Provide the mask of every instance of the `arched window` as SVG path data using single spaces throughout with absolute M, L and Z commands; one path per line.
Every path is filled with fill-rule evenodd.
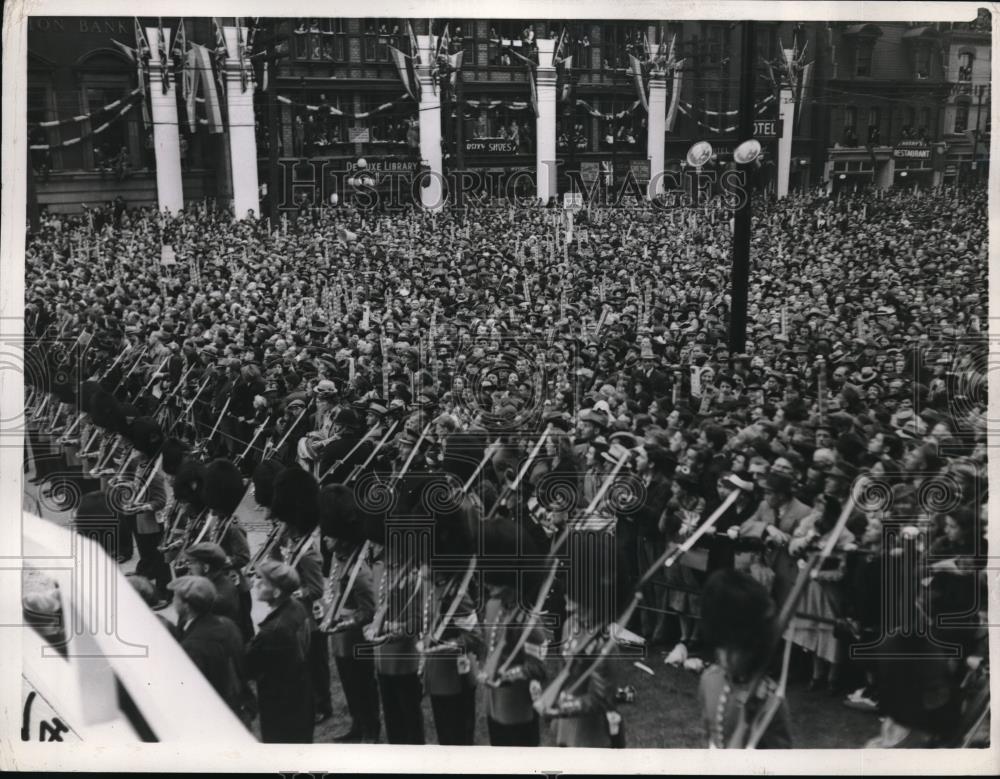
M 98 114 L 103 107 L 117 100 L 126 98 L 136 86 L 135 68 L 119 53 L 110 49 L 98 49 L 85 55 L 78 60 L 75 67 L 79 89 L 79 113 L 83 115 L 95 114 L 94 120 L 80 123 L 80 131 L 85 136 L 82 142 L 82 167 L 87 170 L 99 170 L 127 162 L 130 169 L 142 169 L 152 166 L 153 151 L 151 141 L 152 127 L 145 127 L 143 105 L 139 103 L 123 117 L 112 122 L 98 135 L 90 134 L 112 117 L 114 113 Z M 154 79 L 152 88 L 158 88 L 159 82 Z

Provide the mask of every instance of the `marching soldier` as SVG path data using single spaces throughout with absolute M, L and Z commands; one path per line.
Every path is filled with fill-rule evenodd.
M 380 732 L 380 713 L 374 661 L 370 645 L 365 642 L 363 628 L 373 620 L 375 609 L 375 583 L 369 554 L 370 544 L 365 541 L 352 490 L 347 485 L 335 484 L 322 489 L 320 495 L 320 522 L 324 538 L 324 552 L 329 546 L 329 555 L 323 554 L 327 568 L 321 629 L 329 632 L 331 648 L 351 719 L 350 727 L 332 739 L 336 743 L 377 743 Z

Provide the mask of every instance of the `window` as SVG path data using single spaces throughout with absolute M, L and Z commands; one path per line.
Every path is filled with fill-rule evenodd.
M 525 63 L 511 52 L 530 58 L 538 58 L 534 54 L 537 50 L 535 25 L 511 20 L 503 20 L 491 22 L 488 35 L 490 45 L 489 52 L 490 62 L 495 65 L 523 67 Z
M 758 23 L 757 38 L 757 53 L 759 58 L 768 61 L 772 61 L 777 58 L 779 49 L 778 45 L 777 30 L 776 26 L 772 24 L 764 25 Z
M 855 76 L 862 77 L 871 77 L 872 56 L 874 45 L 864 41 L 860 41 L 857 45 L 855 53 Z
M 925 43 L 920 43 L 916 48 L 914 53 L 915 61 L 915 74 L 918 79 L 925 79 L 929 77 L 930 73 L 931 51 L 929 44 Z
M 972 79 L 972 74 L 974 57 L 974 53 L 969 51 L 964 51 L 959 54 L 958 82 L 970 82 Z
M 724 25 L 712 24 L 707 27 L 707 52 L 709 64 L 717 64 L 721 62 L 725 43 L 724 38 Z
M 968 128 L 970 102 L 963 100 L 956 104 L 955 109 L 955 119 L 953 132 L 958 133 L 964 133 Z
M 48 145 L 58 141 L 54 128 L 44 128 L 37 125 L 42 122 L 50 121 L 53 117 L 49 109 L 49 86 L 37 86 L 29 84 L 27 96 L 27 109 L 28 137 L 29 145 Z M 53 167 L 53 155 L 50 149 L 31 150 L 30 156 L 32 166 L 36 174 L 45 179 Z
M 858 142 L 857 135 L 857 108 L 853 106 L 847 106 L 844 111 L 844 123 L 843 138 L 842 142 L 844 146 L 856 146 Z
M 869 107 L 867 135 L 869 145 L 878 145 L 880 142 L 880 108 L 875 106 Z
M 386 18 L 371 18 L 363 20 L 364 38 L 364 61 L 369 62 L 386 62 L 390 61 L 388 46 L 398 47 L 401 30 L 398 20 Z
M 919 121 L 917 129 L 918 137 L 923 139 L 927 139 L 931 130 L 931 112 L 930 108 L 924 107 L 919 110 Z
M 610 24 L 604 26 L 602 30 L 601 50 L 603 63 L 607 68 L 616 69 L 627 68 L 630 63 L 627 55 L 631 48 L 631 37 L 629 28 L 624 24 Z
M 341 61 L 345 60 L 344 20 L 339 18 L 298 18 L 293 33 L 292 51 L 294 59 L 320 62 Z

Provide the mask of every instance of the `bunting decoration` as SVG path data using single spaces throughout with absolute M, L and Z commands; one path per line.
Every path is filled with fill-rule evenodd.
M 130 95 L 124 107 L 116 114 L 88 133 L 75 138 L 69 139 L 56 144 L 44 144 L 30 145 L 29 150 L 48 150 L 73 146 L 87 138 L 101 134 L 110 127 L 110 125 L 122 118 L 140 103 L 139 90 L 134 90 Z M 76 117 L 73 121 L 90 119 L 86 117 Z M 123 100 L 118 100 L 115 104 L 122 104 Z
M 148 66 L 151 55 L 151 51 L 145 36 L 141 28 L 138 18 L 134 16 L 134 29 L 136 45 L 135 53 L 138 81 L 143 93 L 142 116 L 144 128 L 148 129 L 151 125 L 151 119 L 145 99 L 145 83 Z
M 192 133 L 196 131 L 198 122 L 196 111 L 199 87 L 201 80 L 198 69 L 198 64 L 200 56 L 192 45 L 184 54 L 184 66 L 182 74 L 182 89 L 189 128 Z
M 41 122 L 35 122 L 27 124 L 31 128 L 49 128 L 76 123 L 81 123 L 87 121 L 93 122 L 100 114 L 118 109 L 122 104 L 132 100 L 143 91 L 140 86 L 130 92 L 127 96 L 114 101 L 93 111 L 89 114 L 76 116 L 66 119 Z
M 592 117 L 606 120 L 619 119 L 632 113 L 642 104 L 637 100 L 629 107 L 614 114 L 609 113 L 605 114 L 593 108 L 588 102 L 581 99 L 577 99 L 576 106 L 581 107 Z
M 240 16 L 236 18 L 237 53 L 238 65 L 240 73 L 241 85 L 241 92 L 246 93 L 248 86 L 248 70 L 245 57 L 246 53 L 246 47 L 243 35 L 243 20 Z
M 224 32 L 220 19 L 217 17 L 212 17 L 215 45 L 213 56 L 216 67 L 214 72 L 216 83 L 218 87 L 218 94 L 221 99 L 225 94 L 224 68 L 226 60 L 230 58 L 230 53 L 226 44 Z
M 365 119 L 390 109 L 407 99 L 408 95 L 403 95 L 396 100 L 385 103 L 369 111 L 355 113 L 343 111 L 333 106 L 327 106 L 326 108 L 332 116 L 342 116 L 353 119 Z M 280 95 L 275 99 L 279 102 L 286 105 L 295 106 L 310 112 L 315 112 L 319 110 L 321 106 L 297 102 Z
M 527 70 L 527 75 L 530 87 L 531 99 L 531 105 L 536 119 L 539 115 L 537 91 L 533 70 L 529 67 Z

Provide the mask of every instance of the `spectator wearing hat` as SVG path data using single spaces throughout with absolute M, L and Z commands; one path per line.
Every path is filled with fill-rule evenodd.
M 156 592 L 155 586 L 148 578 L 134 574 L 126 574 L 125 578 L 148 607 L 153 610 L 160 602 Z M 179 641 L 180 637 L 178 626 L 163 615 L 160 609 L 155 616 L 160 623 L 172 637 Z
M 677 464 L 676 458 L 670 450 L 656 443 L 645 443 L 637 449 L 638 454 L 635 464 L 635 475 L 642 486 L 640 497 L 635 506 L 623 506 L 618 519 L 619 546 L 624 538 L 634 537 L 635 550 L 619 550 L 619 555 L 636 556 L 633 581 L 663 553 L 666 541 L 659 527 L 660 519 L 672 497 L 671 479 Z M 642 634 L 650 646 L 666 641 L 667 622 L 665 612 L 643 609 L 638 620 Z M 658 576 L 652 579 L 643 593 L 647 603 L 659 611 L 665 604 L 667 593 Z M 632 533 L 623 533 L 623 526 L 631 529 Z
M 811 508 L 794 497 L 794 484 L 788 477 L 780 474 L 768 474 L 761 482 L 763 498 L 753 515 L 740 526 L 736 534 L 741 539 L 754 539 L 765 544 L 764 554 L 738 555 L 736 563 L 740 570 L 749 570 L 767 586 L 772 584 L 776 602 L 782 602 L 794 581 L 796 568 L 787 554 L 786 547 L 800 521 L 810 514 Z
M 681 561 L 671 567 L 666 574 L 668 589 L 668 607 L 677 614 L 680 631 L 679 640 L 665 659 L 666 664 L 680 666 L 688 659 L 688 650 L 695 635 L 696 625 L 695 620 L 700 614 L 700 576 L 707 566 L 707 556 L 699 553 L 691 557 L 691 565 L 686 565 Z M 680 472 L 675 475 L 672 484 L 673 493 L 659 519 L 659 528 L 669 546 L 678 546 L 696 529 L 705 509 L 706 501 L 702 494 L 700 481 L 689 472 Z
M 178 616 L 178 631 L 181 646 L 219 695 L 237 715 L 247 721 L 243 708 L 247 690 L 243 640 L 235 623 L 227 617 L 211 613 L 218 594 L 210 580 L 202 576 L 181 576 L 170 583 L 169 588 L 173 593 L 173 605 Z
M 300 586 L 299 577 L 291 566 L 275 560 L 264 560 L 257 566 L 254 590 L 257 599 L 269 608 L 269 612 L 259 625 L 259 630 L 247 647 L 246 664 L 248 674 L 256 683 L 260 717 L 261 739 L 264 743 L 313 743 L 314 716 L 308 659 L 310 638 L 309 617 L 305 607 L 292 595 Z
M 189 547 L 185 552 L 183 557 L 188 566 L 188 571 L 191 575 L 204 577 L 211 581 L 216 591 L 216 597 L 211 609 L 212 613 L 229 618 L 240 627 L 245 641 L 252 638 L 253 632 L 252 622 L 248 627 L 243 625 L 244 619 L 240 603 L 239 594 L 228 570 L 229 566 L 228 556 L 219 544 L 208 542 L 200 542 Z
M 845 646 L 833 629 L 837 620 L 845 616 L 846 587 L 843 581 L 846 559 L 842 553 L 849 547 L 856 547 L 853 534 L 847 529 L 838 536 L 834 549 L 841 554 L 831 559 L 834 567 L 821 569 L 807 584 L 798 611 L 818 618 L 794 618 L 788 633 L 792 641 L 812 656 L 811 690 L 826 688 L 835 693 L 839 691 L 842 665 L 845 659 Z M 794 558 L 803 558 L 810 552 L 825 545 L 841 514 L 842 502 L 839 498 L 825 494 L 818 497 L 811 513 L 800 522 L 793 532 L 788 548 L 789 555 Z

